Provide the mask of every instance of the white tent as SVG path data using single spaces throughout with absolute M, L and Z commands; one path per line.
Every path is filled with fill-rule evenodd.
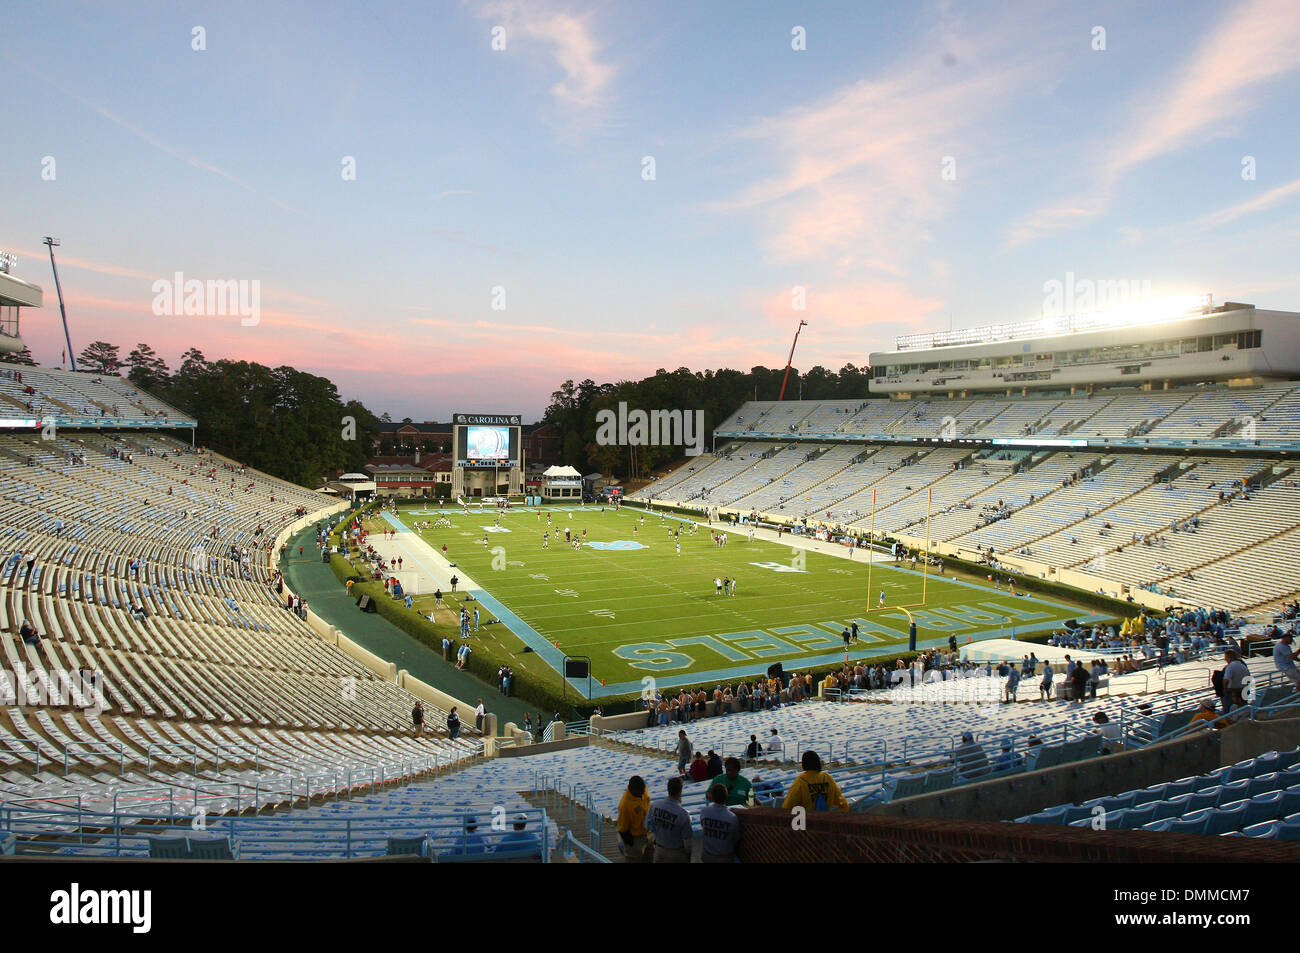
M 557 466 L 553 465 L 544 472 L 543 476 L 548 477 L 581 477 L 580 472 L 571 466 Z

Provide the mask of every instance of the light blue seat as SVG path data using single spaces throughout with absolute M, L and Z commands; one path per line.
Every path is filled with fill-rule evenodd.
M 1217 808 L 1210 816 L 1206 823 L 1204 833 L 1208 835 L 1217 835 L 1232 831 L 1244 829 L 1248 802 L 1240 801 Z
M 1166 799 L 1167 784 L 1161 783 L 1146 788 L 1135 790 L 1132 805 L 1134 808 L 1142 806 L 1149 803 Z
M 1221 807 L 1238 801 L 1247 800 L 1250 796 L 1250 779 L 1244 779 L 1222 784 L 1218 791 L 1217 806 Z
M 1185 806 L 1176 799 L 1155 802 L 1152 820 L 1174 819 L 1182 817 L 1186 812 Z M 1190 798 L 1189 794 L 1182 797 Z
M 1214 809 L 1205 809 L 1191 813 L 1181 819 L 1170 820 L 1165 830 L 1172 833 L 1182 833 L 1199 834 L 1203 833 L 1207 822 Z
M 1300 785 L 1281 791 L 1283 796 L 1278 815 L 1277 816 L 1281 818 L 1288 817 L 1293 814 L 1300 813 Z
M 1243 836 L 1261 838 L 1272 838 L 1276 836 L 1277 829 L 1281 823 L 1277 821 L 1264 821 L 1266 822 L 1257 823 L 1246 828 L 1239 833 Z
M 1197 790 L 1196 779 L 1189 778 L 1171 782 L 1165 786 L 1164 800 L 1170 800 L 1174 798 L 1193 793 Z
M 1141 806 L 1120 811 L 1116 814 L 1107 816 L 1107 827 L 1117 829 L 1137 829 L 1156 819 L 1155 814 L 1156 801 Z
M 1247 802 L 1246 814 L 1243 824 L 1243 828 L 1265 821 L 1275 820 L 1280 818 L 1284 792 L 1277 791 L 1257 795 Z
M 1278 823 L 1274 835 L 1277 839 L 1292 841 L 1300 841 L 1300 818 L 1295 819 L 1287 819 Z

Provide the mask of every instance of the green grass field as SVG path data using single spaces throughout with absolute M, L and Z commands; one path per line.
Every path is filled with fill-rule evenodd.
M 639 692 L 647 675 L 662 687 L 751 676 L 778 660 L 790 671 L 844 661 L 841 631 L 856 619 L 861 639 L 849 649 L 853 659 L 890 654 L 907 648 L 910 608 L 921 647 L 943 643 L 1041 631 L 1088 612 L 1057 599 L 1009 594 L 983 582 L 923 575 L 878 558 L 869 575 L 862 550 L 851 560 L 760 540 L 749 542 L 743 528 L 729 527 L 726 547 L 714 546 L 710 528 L 675 519 L 626 508 L 619 514 L 608 508 L 515 510 L 499 515 L 495 511 L 427 510 L 420 505 L 402 507 L 400 519 L 406 527 L 445 515 L 453 527 L 418 530 L 422 539 L 452 561 L 482 589 L 482 609 L 502 620 L 521 641 L 537 650 L 537 663 L 559 670 L 562 654 L 591 658 L 594 698 Z M 585 528 L 587 545 L 576 551 L 562 539 L 566 526 L 579 536 Z M 735 595 L 717 595 L 715 576 L 737 580 Z M 548 511 L 552 519 L 550 548 L 542 548 Z M 680 531 L 680 555 L 672 531 Z M 883 589 L 887 606 L 876 607 Z

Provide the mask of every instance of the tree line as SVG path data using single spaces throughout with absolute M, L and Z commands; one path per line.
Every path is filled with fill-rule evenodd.
M 683 456 L 683 447 L 667 445 L 632 447 L 599 443 L 597 415 L 605 409 L 617 413 L 620 402 L 626 402 L 628 409 L 704 411 L 705 450 L 712 449 L 712 432 L 748 400 L 777 400 L 781 390 L 785 369 L 756 366 L 746 372 L 730 369 L 695 371 L 682 367 L 670 372 L 664 369 L 638 381 L 598 384 L 589 378 L 579 383 L 567 379 L 552 395 L 542 421 L 556 425 L 562 444 L 564 461 L 586 473 L 594 471 L 622 477 L 638 477 Z M 869 368 L 846 363 L 837 373 L 819 365 L 803 374 L 792 368 L 785 389 L 785 399 L 826 400 L 843 399 L 849 407 L 868 397 Z
M 382 421 L 357 400 L 343 401 L 332 381 L 288 366 L 273 368 L 247 361 L 209 360 L 196 348 L 185 351 L 175 371 L 148 345 L 140 342 L 122 360 L 118 346 L 96 340 L 78 355 L 78 368 L 102 374 L 122 373 L 135 385 L 197 419 L 197 442 L 280 478 L 313 488 L 338 471 L 359 471 L 371 453 Z M 625 478 L 646 474 L 684 455 L 682 445 L 630 447 L 597 442 L 598 414 L 605 409 L 616 414 L 621 401 L 630 409 L 704 411 L 704 449 L 712 449 L 712 431 L 748 400 L 777 400 L 785 368 L 752 367 L 748 372 L 732 369 L 693 371 L 684 367 L 671 371 L 662 368 L 641 380 L 602 383 L 567 380 L 553 393 L 541 421 L 557 426 L 562 460 L 586 473 L 596 471 Z M 846 363 L 837 373 L 817 365 L 805 373 L 791 368 L 785 399 L 844 400 L 849 407 L 868 397 L 869 368 Z M 428 442 L 406 447 L 387 435 L 380 453 L 451 450 Z M 28 349 L 0 356 L 1 361 L 35 365 Z
M 78 355 L 78 369 L 101 374 L 125 374 L 130 383 L 197 419 L 196 442 L 250 466 L 299 485 L 315 488 L 338 471 L 357 471 L 363 467 L 378 432 L 378 419 L 357 400 L 343 401 L 332 381 L 286 366 L 271 368 L 254 362 L 226 360 L 210 361 L 195 347 L 182 354 L 180 367 L 174 370 L 148 345 L 141 342 L 121 360 L 118 346 L 96 340 Z M 27 348 L 2 357 L 9 363 L 34 364 Z

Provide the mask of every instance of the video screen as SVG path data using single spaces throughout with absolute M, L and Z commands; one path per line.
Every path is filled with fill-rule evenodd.
M 471 461 L 508 461 L 512 459 L 510 443 L 510 426 L 466 426 L 466 458 Z

